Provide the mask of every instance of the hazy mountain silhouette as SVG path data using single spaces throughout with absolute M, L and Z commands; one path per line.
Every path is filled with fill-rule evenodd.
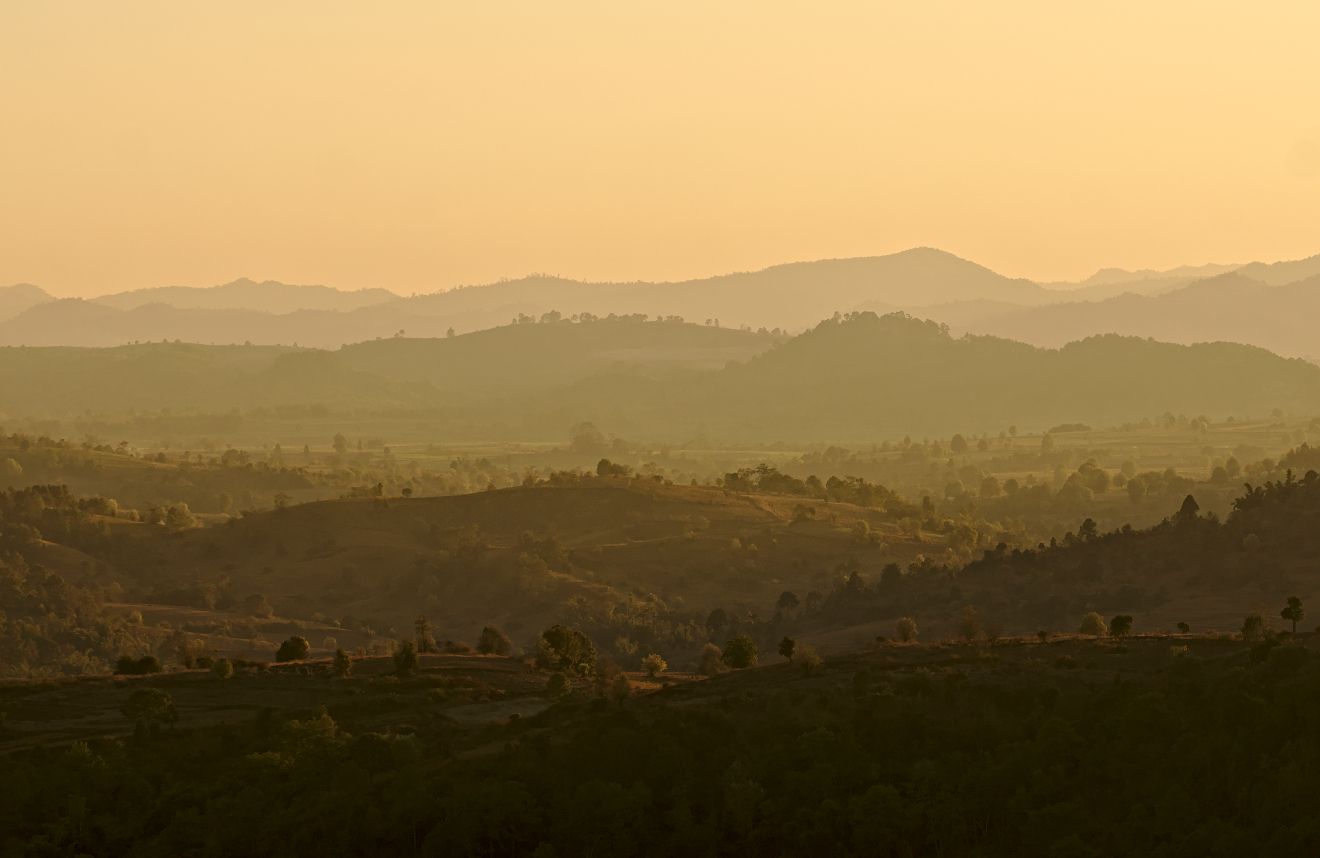
M 1227 343 L 1187 346 L 1109 335 L 1050 350 L 995 337 L 954 337 L 934 322 L 862 313 L 828 321 L 777 346 L 774 337 L 697 325 L 630 320 L 516 325 L 442 340 L 390 340 L 331 351 L 269 347 L 217 347 L 161 343 L 105 349 L 0 349 L 0 385 L 27 413 L 41 416 L 151 409 L 227 411 L 315 404 L 337 412 L 368 408 L 423 413 L 435 438 L 543 439 L 565 436 L 571 426 L 584 419 L 625 437 L 679 442 L 696 437 L 766 441 L 850 441 L 915 434 L 997 432 L 1013 423 L 1027 430 L 1076 421 L 1106 426 L 1170 412 L 1216 417 L 1268 413 L 1275 408 L 1320 411 L 1320 367 L 1255 348 Z
M 18 300 L 0 304 L 0 345 L 106 345 L 165 340 L 225 344 L 291 344 L 327 348 L 405 333 L 410 337 L 442 337 L 452 328 L 461 333 L 496 328 L 515 318 L 559 314 L 678 316 L 694 322 L 801 332 L 837 312 L 866 310 L 882 314 L 899 311 L 944 322 L 957 332 L 997 334 L 1038 345 L 1055 346 L 1096 334 L 1119 333 L 1182 343 L 1219 340 L 1246 342 L 1290 356 L 1320 357 L 1306 323 L 1315 314 L 1320 258 L 1270 264 L 1186 266 L 1165 271 L 1105 269 L 1078 284 L 1040 284 L 1009 278 L 940 250 L 920 248 L 886 256 L 793 263 L 760 270 L 678 282 L 590 283 L 543 275 L 402 298 L 382 289 L 345 292 L 322 286 L 300 286 L 245 280 L 210 288 L 167 287 L 126 292 L 95 299 L 34 302 L 45 293 L 28 286 Z
M 38 287 L 27 283 L 21 283 L 5 287 L 0 287 L 0 321 L 13 317 L 34 306 L 55 300 L 55 298 Z
M 1320 275 L 1295 283 L 1275 287 L 1244 275 L 1241 270 L 1194 282 L 1176 290 L 1154 295 L 1127 294 L 1097 302 L 1071 302 L 1031 308 L 998 308 L 984 312 L 958 312 L 958 308 L 940 308 L 930 313 L 960 330 L 999 335 L 1042 346 L 1055 347 L 1096 334 L 1111 333 L 1155 338 L 1184 344 L 1213 341 L 1228 341 L 1260 346 L 1290 357 L 1320 358 L 1320 345 L 1315 332 L 1315 320 L 1320 317 Z
M 279 314 L 289 313 L 300 310 L 332 310 L 347 311 L 395 300 L 399 297 L 395 293 L 379 288 L 345 291 L 322 285 L 293 285 L 272 281 L 256 282 L 245 277 L 231 282 L 211 287 L 170 286 L 140 289 L 112 294 L 93 299 L 96 303 L 120 309 L 131 309 L 152 304 L 163 304 L 182 309 L 198 309 L 249 310 Z
M 547 312 L 609 314 L 679 315 L 691 321 L 718 319 L 726 326 L 779 327 L 800 330 L 831 314 L 869 302 L 882 309 L 977 299 L 1032 306 L 1056 298 L 1052 292 L 1025 280 L 1011 279 L 942 251 L 921 248 L 887 256 L 794 263 L 762 270 L 673 283 L 589 283 L 541 275 L 405 298 L 378 289 L 348 294 L 323 287 L 300 287 L 242 281 L 208 289 L 168 287 L 127 292 L 83 302 L 124 312 L 125 316 L 97 315 L 95 328 L 85 326 L 91 311 L 71 301 L 0 326 L 0 345 L 104 345 L 163 339 L 210 343 L 298 344 L 330 347 L 392 334 L 401 329 L 418 336 L 442 336 L 451 326 L 460 331 L 490 329 L 522 314 L 538 317 Z

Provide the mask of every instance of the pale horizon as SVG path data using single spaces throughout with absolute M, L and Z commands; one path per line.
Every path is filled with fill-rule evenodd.
M 1320 123 L 1306 106 L 1320 103 L 1320 75 L 1309 40 L 1320 25 L 1320 8 L 1298 2 L 1248 9 L 1190 3 L 1120 4 L 1093 15 L 1038 2 L 991 8 L 957 3 L 892 8 L 850 2 L 823 16 L 777 3 L 646 9 L 592 3 L 569 13 L 532 4 L 476 9 L 412 2 L 372 11 L 347 3 L 199 6 L 147 1 L 130 7 L 57 2 L 7 8 L 0 16 L 0 76 L 23 83 L 0 92 L 10 131 L 0 138 L 0 283 L 31 282 L 56 295 L 82 297 L 166 285 L 214 285 L 238 276 L 410 294 L 546 271 L 589 281 L 682 280 L 803 260 L 881 255 L 919 246 L 938 247 L 1007 275 L 1041 281 L 1080 280 L 1105 267 L 1162 269 L 1214 260 L 1270 261 L 1313 256 L 1320 213 Z

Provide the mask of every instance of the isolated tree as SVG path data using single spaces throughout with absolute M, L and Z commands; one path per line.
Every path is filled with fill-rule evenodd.
M 220 658 L 215 661 L 212 666 L 212 673 L 218 678 L 224 680 L 232 678 L 234 674 L 234 670 L 232 662 L 226 658 Z
M 903 642 L 912 642 L 916 640 L 918 636 L 918 629 L 916 621 L 911 617 L 902 617 L 897 621 L 896 632 L 898 639 Z
M 663 657 L 656 653 L 651 653 L 641 660 L 643 669 L 651 679 L 654 679 L 660 674 L 664 672 L 668 669 L 668 663 Z
M 1188 634 L 1191 632 L 1191 628 L 1189 624 L 1185 622 L 1179 622 L 1175 625 L 1180 634 Z
M 1303 619 L 1305 615 L 1303 604 L 1300 598 L 1296 596 L 1289 596 L 1285 608 L 1280 611 L 1281 618 L 1290 621 L 1292 625 L 1292 634 L 1296 634 L 1297 623 Z
M 593 672 L 597 658 L 597 650 L 589 638 L 580 630 L 560 624 L 556 624 L 545 630 L 538 641 L 538 663 L 543 667 L 558 669 L 585 675 Z
M 1177 516 L 1181 519 L 1193 519 L 1197 517 L 1200 507 L 1193 495 L 1188 493 L 1181 506 Z
M 310 650 L 310 644 L 305 637 L 298 636 L 291 636 L 280 645 L 275 656 L 275 661 L 284 662 L 302 660 L 308 657 Z
M 950 452 L 960 455 L 968 452 L 968 443 L 962 434 L 955 434 L 950 441 Z
M 1266 628 L 1263 618 L 1258 614 L 1251 614 L 1245 618 L 1242 626 L 1241 633 L 1244 641 L 1253 642 L 1258 642 L 1264 640 L 1266 633 Z
M 749 635 L 740 635 L 727 641 L 723 649 L 722 659 L 724 663 L 732 669 L 745 669 L 756 665 L 758 660 L 758 653 L 755 641 Z
M 1133 617 L 1129 615 L 1120 615 L 1113 617 L 1109 624 L 1109 631 L 1110 635 L 1117 638 L 1121 638 L 1126 636 L 1130 633 L 1133 622 Z
M 348 440 L 341 432 L 334 435 L 332 446 L 335 453 L 342 456 L 347 452 L 349 444 Z
M 136 723 L 139 730 L 147 728 L 154 732 L 162 725 L 174 723 L 177 719 L 177 712 L 173 699 L 168 693 L 156 688 L 140 688 L 133 691 L 121 708 L 122 715 Z
M 401 676 L 408 676 L 416 670 L 418 663 L 417 653 L 412 641 L 406 640 L 399 645 L 393 656 L 393 661 L 396 673 Z
M 1091 611 L 1084 616 L 1079 629 L 1080 634 L 1098 637 L 1106 635 L 1108 631 L 1107 625 L 1103 617 L 1097 612 Z
M 779 597 L 776 604 L 776 608 L 780 613 L 789 614 L 793 612 L 798 608 L 800 603 L 796 594 L 790 591 L 784 591 Z M 865 522 L 860 523 L 865 524 Z
M 508 636 L 498 629 L 492 626 L 485 626 L 482 630 L 478 639 L 477 650 L 483 654 L 491 654 L 503 656 L 508 655 L 512 649 L 512 643 Z
M 340 648 L 335 651 L 333 659 L 332 666 L 335 676 L 343 678 L 350 676 L 352 669 L 352 659 L 344 649 Z
M 778 653 L 787 660 L 792 661 L 794 657 L 794 653 L 796 648 L 796 642 L 792 637 L 785 636 L 778 645 Z

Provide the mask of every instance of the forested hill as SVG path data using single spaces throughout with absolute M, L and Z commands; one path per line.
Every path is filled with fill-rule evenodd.
M 780 347 L 713 379 L 703 410 L 731 421 L 721 430 L 735 436 L 862 438 L 908 433 L 937 433 L 957 424 L 988 432 L 1013 424 L 1043 428 L 1074 419 L 1102 426 L 1165 412 L 1222 416 L 1268 413 L 1275 408 L 1320 409 L 1320 368 L 1304 361 L 1284 359 L 1258 348 L 1222 342 L 1185 346 L 1112 335 L 1093 337 L 1056 350 L 1035 348 L 1012 340 L 980 336 L 951 337 L 940 325 L 903 316 L 861 313 L 824 322 Z
M 279 347 L 149 344 L 103 349 L 0 348 L 0 383 L 8 416 L 47 416 L 166 409 L 216 412 L 285 405 L 322 406 L 332 412 L 375 407 L 432 413 L 437 437 L 479 426 L 486 437 L 558 439 L 579 421 L 590 420 L 610 435 L 679 442 L 701 436 L 728 441 L 846 441 L 967 432 L 997 432 L 1011 425 L 1036 432 L 1067 422 L 1109 425 L 1170 413 L 1216 418 L 1269 414 L 1275 410 L 1320 414 L 1320 366 L 1227 342 L 1186 346 L 1115 336 L 1094 337 L 1053 351 L 993 337 L 952 337 L 942 326 L 897 314 L 882 316 L 866 312 L 836 317 L 795 338 L 636 317 L 571 322 L 563 319 L 518 324 L 456 337 L 422 340 L 399 337 L 328 351 Z

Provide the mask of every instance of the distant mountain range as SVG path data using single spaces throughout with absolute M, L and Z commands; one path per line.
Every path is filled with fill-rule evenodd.
M 1114 333 L 1185 343 L 1225 340 L 1255 345 L 1289 356 L 1320 358 L 1320 344 L 1307 328 L 1320 304 L 1320 256 L 1289 262 L 1186 266 L 1165 271 L 1106 269 L 1079 283 L 1040 283 L 1008 277 L 939 250 L 920 248 L 886 256 L 793 263 L 761 270 L 678 282 L 591 283 L 541 275 L 406 297 L 379 288 L 354 291 L 242 279 L 209 289 L 175 286 L 129 291 L 88 300 L 57 299 L 28 283 L 0 289 L 0 345 L 109 345 L 162 340 L 223 344 L 297 345 L 327 348 L 404 333 L 411 337 L 435 337 L 496 327 L 518 317 L 537 317 L 553 311 L 565 314 L 679 316 L 695 322 L 799 332 L 838 312 L 868 310 L 883 314 L 899 310 L 948 324 L 952 331 L 1001 335 L 1037 345 L 1054 346 L 1095 334 Z
M 1073 421 L 1106 426 L 1171 412 L 1215 418 L 1267 414 L 1279 407 L 1297 413 L 1320 413 L 1320 367 L 1253 347 L 1226 343 L 1185 346 L 1111 335 L 1090 338 L 1053 351 L 991 336 L 952 336 L 940 325 L 899 314 L 857 313 L 826 321 L 793 339 L 694 324 L 630 319 L 509 325 L 471 334 L 436 339 L 388 338 L 333 350 L 156 343 L 110 348 L 0 348 L 0 382 L 7 416 L 77 418 L 85 413 L 206 412 L 213 414 L 306 406 L 340 414 L 369 410 L 418 415 L 433 437 L 532 440 L 566 437 L 570 427 L 584 419 L 623 437 L 678 442 L 699 438 L 729 441 L 850 441 L 953 432 L 996 432 L 1015 424 L 1030 432 Z

